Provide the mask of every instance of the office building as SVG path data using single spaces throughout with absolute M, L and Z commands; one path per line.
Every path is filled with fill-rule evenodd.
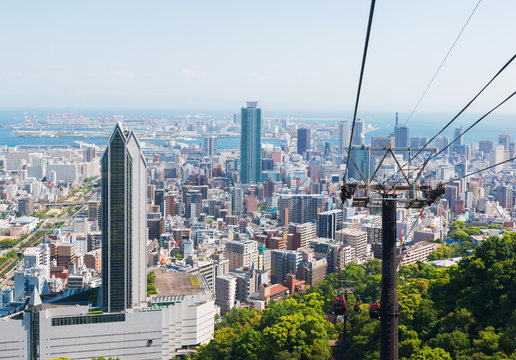
M 449 138 L 446 136 L 437 136 L 435 140 L 435 144 L 436 148 L 440 151 L 446 147 L 449 143 Z M 447 149 L 443 151 L 445 152 L 443 153 L 447 154 L 449 153 L 449 149 Z
M 147 282 L 145 269 L 147 264 L 146 233 L 146 185 L 147 174 L 146 163 L 136 136 L 132 130 L 125 131 L 119 122 L 115 127 L 101 161 L 102 173 L 101 190 L 102 210 L 102 305 L 105 311 L 112 312 L 122 311 L 144 303 L 147 298 L 146 288 Z
M 247 102 L 247 107 L 241 109 L 241 127 L 240 164 L 241 168 L 240 175 L 242 184 L 257 183 L 261 183 L 262 150 L 261 137 L 261 129 L 262 125 L 261 118 L 261 109 L 257 107 L 257 102 Z
M 370 175 L 370 168 L 374 163 L 372 157 L 370 157 L 369 150 L 367 147 L 363 146 L 360 148 L 352 147 L 351 152 L 351 159 L 349 162 L 348 179 L 362 180 L 362 176 L 363 178 L 368 179 Z
M 394 133 L 395 137 L 395 147 L 398 148 L 408 148 L 410 144 L 409 141 L 410 138 L 409 133 L 409 129 L 408 127 L 404 125 L 396 124 Z M 398 151 L 395 153 L 402 154 L 404 159 L 407 159 L 408 153 L 409 152 L 403 151 Z
M 366 254 L 367 246 L 367 232 L 363 231 L 353 228 L 346 228 L 337 231 L 335 240 L 343 244 L 347 244 L 355 248 L 356 253 L 356 257 L 360 258 Z
M 224 315 L 230 311 L 234 307 L 236 299 L 236 290 L 237 280 L 235 276 L 229 275 L 224 275 L 216 278 L 216 300 L 215 302 L 220 308 L 221 315 Z
M 311 130 L 306 128 L 302 128 L 297 130 L 297 153 L 303 155 L 306 151 L 310 149 L 311 137 L 310 139 Z
M 204 137 L 203 155 L 208 156 L 212 156 L 217 154 L 217 138 L 213 136 L 207 136 L 209 137 Z
M 302 259 L 301 253 L 296 251 L 288 250 L 271 250 L 271 277 L 272 283 L 277 284 L 283 284 L 289 274 L 297 275 L 298 267 Z
M 325 200 L 324 196 L 316 194 L 306 195 L 297 194 L 295 195 L 281 195 L 279 200 L 280 204 L 280 221 L 282 225 L 287 225 L 290 223 L 294 223 L 298 224 L 307 222 L 311 222 L 317 219 L 317 214 L 323 211 Z
M 225 249 L 225 256 L 229 261 L 229 271 L 233 271 L 237 268 L 245 267 L 250 268 L 258 268 L 258 253 L 257 242 L 253 240 L 247 240 L 243 241 L 227 241 Z
M 196 190 L 191 190 L 186 193 L 185 212 L 185 218 L 192 219 L 197 218 L 200 216 L 202 209 L 202 197 L 200 192 Z
M 24 269 L 28 269 L 43 265 L 50 266 L 50 247 L 46 244 L 41 244 L 36 247 L 32 247 L 25 249 L 23 255 Z
M 498 144 L 503 146 L 504 150 L 509 150 L 510 144 L 510 135 L 506 134 L 500 134 L 498 138 Z
M 347 153 L 347 151 L 349 144 L 350 134 L 351 130 L 350 123 L 347 121 L 341 121 L 340 123 L 339 121 L 338 136 L 338 148 L 339 154 L 343 155 Z
M 303 248 L 307 246 L 309 242 L 317 237 L 317 227 L 316 223 L 312 222 L 308 222 L 301 224 L 295 224 L 290 226 L 288 235 L 287 248 L 289 250 L 296 250 L 299 248 Z
M 497 145 L 494 150 L 490 152 L 490 155 L 489 160 L 490 166 L 494 166 L 496 164 L 509 159 L 509 151 L 504 149 L 504 145 Z M 493 168 L 495 173 L 497 173 L 503 170 L 504 169 L 508 168 L 508 163 L 503 163 L 505 164 L 498 165 Z
M 335 235 L 336 231 L 341 229 L 343 219 L 343 215 L 342 210 L 338 209 L 330 210 L 331 211 L 322 212 L 317 215 L 317 237 L 331 239 L 335 239 Z
M 323 257 L 319 259 L 313 259 L 309 261 L 302 260 L 298 268 L 298 279 L 305 281 L 307 285 L 312 286 L 318 282 L 323 280 L 327 273 L 327 268 L 328 266 L 326 258 Z
M 34 213 L 34 201 L 32 197 L 25 197 L 18 200 L 18 214 L 19 216 L 28 215 L 33 215 Z
M 355 146 L 361 146 L 365 144 L 365 126 L 364 122 L 360 119 L 356 119 L 355 126 L 353 132 L 352 141 L 352 145 Z

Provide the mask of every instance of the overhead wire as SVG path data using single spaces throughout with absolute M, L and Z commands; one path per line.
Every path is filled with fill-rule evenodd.
M 371 4 L 370 8 L 368 24 L 365 41 L 360 73 L 356 99 L 353 118 L 351 131 L 345 170 L 344 177 L 344 181 L 348 180 L 346 177 L 347 175 L 351 153 L 350 154 L 352 144 L 353 136 L 358 108 L 364 71 L 370 35 L 373 18 L 375 5 L 375 0 L 371 0 Z
M 482 0 L 479 0 L 471 13 L 453 43 L 442 61 L 433 76 L 425 89 L 406 120 L 404 124 L 405 125 L 407 124 L 425 96 L 433 82 L 437 76 L 450 54 L 457 43 L 468 24 L 471 19 L 476 11 Z
M 476 174 L 490 169 L 503 164 L 511 161 L 516 160 L 516 157 L 513 157 L 508 159 L 482 169 L 480 169 L 471 173 L 466 174 L 462 176 L 455 178 L 444 183 L 441 185 L 446 185 L 453 182 Z
M 422 151 L 426 149 L 429 144 L 455 121 L 484 91 L 514 60 L 516 57 L 515 53 L 498 71 L 483 87 L 455 116 L 430 139 L 426 143 L 415 155 L 411 157 L 407 163 L 408 164 L 418 156 Z M 398 174 L 403 169 L 399 169 L 396 173 L 392 175 L 382 183 L 384 185 L 391 179 Z
M 514 92 L 497 105 L 490 110 L 472 124 L 465 130 L 442 149 L 434 154 L 429 156 L 419 167 L 410 172 L 407 176 L 409 177 L 419 169 L 421 169 L 417 177 L 418 179 L 420 176 L 422 171 L 428 162 L 442 153 L 450 147 L 466 133 L 470 130 L 481 121 L 502 105 L 509 100 L 516 94 L 515 90 Z

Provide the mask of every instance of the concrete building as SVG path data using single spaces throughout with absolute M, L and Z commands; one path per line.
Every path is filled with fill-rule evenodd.
M 220 307 L 220 311 L 222 315 L 223 315 L 230 311 L 234 306 L 236 298 L 236 287 L 237 281 L 236 277 L 229 275 L 221 276 L 216 278 L 216 305 Z
M 327 273 L 327 269 L 328 265 L 325 257 L 316 260 L 308 261 L 302 260 L 298 268 L 298 273 L 297 278 L 305 281 L 307 285 L 312 286 L 318 282 L 323 280 Z
M 342 225 L 343 217 L 343 212 L 339 209 L 335 209 L 324 212 L 320 212 L 317 216 L 317 237 L 331 239 L 335 239 L 335 235 L 336 231 L 341 229 Z
M 353 228 L 346 228 L 340 230 L 336 232 L 336 241 L 345 244 L 347 244 L 355 248 L 357 258 L 362 258 L 366 254 L 367 248 L 367 232 L 363 231 Z
M 282 195 L 279 200 L 280 204 L 280 222 L 283 226 L 292 223 L 298 224 L 315 221 L 317 218 L 317 214 L 324 210 L 324 196 L 315 194 L 311 195 L 299 195 Z
M 34 201 L 32 197 L 25 197 L 18 200 L 18 215 L 20 216 L 29 215 L 33 215 L 34 213 Z
M 317 237 L 317 227 L 315 223 L 311 222 L 300 224 L 295 224 L 290 226 L 287 241 L 287 250 L 296 250 L 300 248 L 306 247 L 309 242 Z
M 46 244 L 41 244 L 36 247 L 27 248 L 24 252 L 23 257 L 24 265 L 24 269 L 29 269 L 37 266 L 42 265 L 50 266 L 50 247 Z
M 283 284 L 286 279 L 287 279 L 287 275 L 292 274 L 297 275 L 298 267 L 302 259 L 300 252 L 289 250 L 271 250 L 271 279 L 272 283 L 277 284 Z
M 427 262 L 428 255 L 437 248 L 439 244 L 422 241 L 415 244 L 407 247 L 403 252 L 402 259 L 401 263 L 406 265 L 415 263 L 418 261 Z
M 229 271 L 233 271 L 237 268 L 245 267 L 250 268 L 252 267 L 257 268 L 258 266 L 258 253 L 257 242 L 253 240 L 247 240 L 243 241 L 227 241 L 225 249 L 225 256 L 229 261 Z

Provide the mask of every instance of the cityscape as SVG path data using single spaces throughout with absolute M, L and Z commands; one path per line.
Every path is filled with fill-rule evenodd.
M 455 111 L 417 111 L 423 99 L 467 26 L 487 4 L 474 1 L 464 25 L 412 111 L 361 111 L 360 107 L 368 92 L 362 88 L 368 50 L 373 49 L 375 0 L 361 20 L 368 31 L 359 36 L 362 61 L 352 116 L 332 110 L 279 110 L 261 97 L 243 91 L 235 108 L 222 110 L 199 97 L 199 107 L 194 110 L 122 107 L 117 110 L 91 106 L 4 106 L 0 100 L 0 359 L 60 360 L 251 359 L 507 360 L 516 358 L 516 115 L 494 111 L 509 104 L 515 94 L 459 117 L 511 66 L 516 56 L 498 59 L 499 65 L 469 90 Z M 121 72 L 107 77 L 133 79 L 132 73 Z M 183 71 L 191 80 L 201 77 L 195 70 Z M 495 94 L 507 96 L 497 87 Z

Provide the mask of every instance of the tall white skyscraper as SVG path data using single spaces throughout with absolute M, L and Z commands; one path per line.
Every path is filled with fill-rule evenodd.
M 349 141 L 351 129 L 350 124 L 348 121 L 342 121 L 339 123 L 338 136 L 338 144 L 339 154 L 346 154 L 347 148 L 349 145 Z
M 132 130 L 126 131 L 119 122 L 115 127 L 101 161 L 102 177 L 101 187 L 102 211 L 102 305 L 105 311 L 112 312 L 123 311 L 146 302 L 147 291 L 146 270 L 146 178 L 147 174 L 146 163 L 136 136 Z

